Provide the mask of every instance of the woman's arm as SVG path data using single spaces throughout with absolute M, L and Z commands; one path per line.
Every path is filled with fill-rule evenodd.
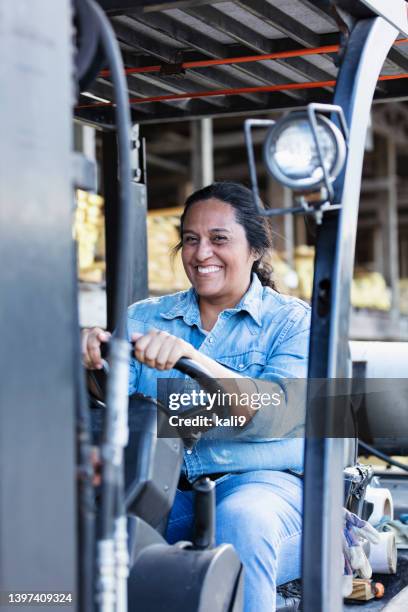
M 189 343 L 182 339 L 163 331 L 152 329 L 146 334 L 132 334 L 131 339 L 135 344 L 135 350 L 134 354 L 136 359 L 152 368 L 162 370 L 172 369 L 178 360 L 183 357 L 192 359 L 207 369 L 214 378 L 241 378 L 237 373 L 232 371 L 216 362 L 216 361 L 202 354 Z
M 230 370 L 209 357 L 203 354 L 189 343 L 182 339 L 162 331 L 152 329 L 146 334 L 132 334 L 131 340 L 135 342 L 135 358 L 148 366 L 162 371 L 173 368 L 177 361 L 182 357 L 190 358 L 201 365 L 216 379 L 222 380 L 222 387 L 226 393 L 242 396 L 244 393 L 248 395 L 257 391 L 257 386 L 251 379 L 243 377 L 235 371 Z M 252 409 L 250 403 L 241 402 L 237 404 L 230 402 L 230 415 L 235 416 L 245 416 L 249 422 L 257 411 Z

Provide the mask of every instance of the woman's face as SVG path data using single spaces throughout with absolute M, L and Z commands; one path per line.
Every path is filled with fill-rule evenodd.
M 182 260 L 187 276 L 200 297 L 234 303 L 238 302 L 247 290 L 250 283 L 250 275 L 252 266 L 257 257 L 250 249 L 243 226 L 236 222 L 234 209 L 228 204 L 220 200 L 213 198 L 208 200 L 198 201 L 191 206 L 185 216 L 182 240 Z

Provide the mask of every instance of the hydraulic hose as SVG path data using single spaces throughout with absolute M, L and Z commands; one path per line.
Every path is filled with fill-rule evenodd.
M 100 28 L 101 40 L 107 61 L 111 70 L 111 76 L 114 90 L 115 114 L 117 130 L 120 194 L 120 216 L 118 230 L 118 238 L 120 238 L 120 248 L 116 258 L 115 273 L 118 288 L 115 303 L 115 338 L 126 340 L 128 296 L 128 257 L 130 238 L 130 222 L 131 180 L 131 119 L 127 83 L 119 45 L 109 21 L 102 9 L 94 0 L 88 0 L 96 13 Z
M 102 448 L 101 538 L 98 543 L 98 599 L 99 609 L 103 612 L 125 611 L 127 606 L 126 588 L 128 568 L 126 540 L 126 529 L 123 533 L 123 524 L 125 520 L 122 509 L 123 489 L 123 453 L 128 437 L 128 394 L 129 352 L 127 338 L 127 313 L 130 228 L 131 168 L 130 152 L 131 142 L 131 120 L 127 84 L 120 49 L 113 30 L 108 19 L 98 4 L 93 0 L 88 0 L 96 18 L 100 32 L 100 40 L 111 75 L 114 93 L 117 134 L 119 168 L 120 208 L 117 243 L 119 247 L 115 263 L 116 292 L 114 307 L 116 327 L 115 337 L 111 339 L 110 364 L 110 374 L 107 387 L 107 406 L 104 437 Z

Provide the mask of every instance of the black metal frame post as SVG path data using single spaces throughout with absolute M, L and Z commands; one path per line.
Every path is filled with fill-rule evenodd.
M 115 279 L 114 272 L 114 261 L 117 251 L 117 227 L 119 211 L 118 158 L 116 136 L 114 131 L 106 131 L 102 133 L 103 156 L 103 177 L 105 208 L 106 265 L 107 319 L 107 328 L 112 331 L 115 327 L 114 314 Z M 129 293 L 129 304 L 148 296 L 147 251 L 147 236 L 146 221 L 147 207 L 146 176 L 144 165 L 143 143 L 135 135 L 134 144 L 135 162 L 134 167 L 135 175 L 132 184 L 133 205 L 131 222 L 133 239 L 131 243 L 132 250 Z
M 346 378 L 350 376 L 348 344 L 350 292 L 353 269 L 361 177 L 365 138 L 371 104 L 380 70 L 390 48 L 399 31 L 380 17 L 358 21 L 350 34 L 339 73 L 333 103 L 342 106 L 350 131 L 348 157 L 344 171 L 335 184 L 336 202 L 341 202 L 341 210 L 325 217 L 319 232 L 316 251 L 309 367 L 309 378 Z M 303 611 L 308 612 L 340 612 L 342 608 L 342 527 L 344 439 L 327 438 L 306 440 L 305 463 L 304 515 L 302 572 L 303 586 Z M 334 417 L 332 406 L 328 403 L 324 417 L 328 426 Z

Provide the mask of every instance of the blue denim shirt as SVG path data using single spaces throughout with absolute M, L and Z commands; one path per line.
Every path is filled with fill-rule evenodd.
M 280 294 L 268 287 L 263 287 L 257 276 L 253 275 L 250 287 L 236 307 L 221 312 L 213 329 L 206 333 L 202 328 L 197 296 L 193 289 L 157 298 L 150 298 L 134 304 L 128 310 L 128 336 L 135 332 L 146 333 L 152 328 L 164 330 L 189 342 L 198 350 L 239 375 L 264 380 L 274 381 L 286 378 L 306 378 L 310 321 L 310 307 L 300 299 Z M 202 437 L 192 450 L 186 450 L 184 458 L 184 473 L 191 480 L 203 474 L 222 472 L 242 472 L 262 469 L 303 471 L 303 438 L 277 439 L 210 440 Z M 129 394 L 138 391 L 153 397 L 157 397 L 157 378 L 185 377 L 175 370 L 157 371 L 132 358 L 130 369 Z

